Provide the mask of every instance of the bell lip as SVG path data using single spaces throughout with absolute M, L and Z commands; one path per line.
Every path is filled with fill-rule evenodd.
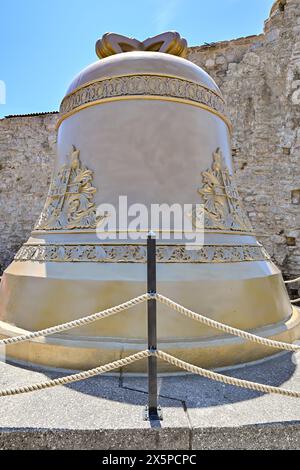
M 218 86 L 211 76 L 203 69 L 189 60 L 181 57 L 160 52 L 146 51 L 134 51 L 116 54 L 97 61 L 89 65 L 76 75 L 68 87 L 64 98 L 75 92 L 82 87 L 95 81 L 129 75 L 139 75 L 143 74 L 150 75 L 158 75 L 184 79 L 201 85 L 216 93 L 220 98 L 224 99 Z

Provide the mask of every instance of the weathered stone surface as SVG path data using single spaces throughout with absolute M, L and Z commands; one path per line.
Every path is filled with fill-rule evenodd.
M 5 268 L 12 259 L 16 251 L 29 235 L 40 212 L 46 196 L 51 176 L 52 166 L 54 160 L 56 136 L 55 132 L 56 114 L 40 115 L 42 116 L 19 117 L 0 120 L 0 256 L 0 270 Z
M 188 450 L 299 450 L 300 436 L 300 423 L 276 423 L 274 424 L 246 426 L 234 428 L 210 428 L 194 430 L 170 428 L 166 429 L 145 429 L 77 430 L 30 429 L 16 430 L 0 430 L 0 450 L 139 450 L 171 450 L 175 451 Z
M 286 276 L 292 277 L 300 273 L 300 205 L 293 195 L 300 186 L 300 0 L 278 0 L 274 5 L 270 18 L 266 21 L 263 34 L 189 49 L 189 59 L 202 67 L 216 80 L 226 99 L 234 128 L 233 141 L 233 153 L 238 185 L 248 213 L 260 239 Z M 55 125 L 57 114 L 43 116 L 21 117 L 0 120 L 0 213 L 0 268 L 4 269 L 11 260 L 15 251 L 27 237 L 41 209 L 48 186 L 55 149 Z M 290 237 L 295 239 L 292 244 Z
M 144 407 L 147 402 L 147 377 L 128 376 L 124 371 L 120 375 L 95 377 L 79 382 L 29 393 L 1 398 L 0 419 L 0 449 L 171 449 L 175 450 L 194 449 L 300 449 L 300 410 L 299 399 L 270 394 L 264 394 L 214 381 L 198 376 L 186 374 L 178 376 L 158 376 L 159 401 L 163 412 L 163 422 L 151 422 L 143 420 Z M 282 353 L 262 361 L 223 371 L 226 375 L 292 390 L 300 390 L 300 354 Z M 0 362 L 0 390 L 46 381 L 68 373 L 18 367 L 11 364 Z
M 300 436 L 300 426 L 298 422 L 292 423 L 275 423 L 264 425 L 243 426 L 236 428 L 224 428 L 220 429 L 214 428 L 195 430 L 192 437 L 192 449 L 199 450 L 289 450 L 299 450 Z
M 0 430 L 0 450 L 108 450 L 171 450 L 175 451 L 189 449 L 189 430 L 172 428 L 162 429 L 150 429 L 126 428 L 128 429 L 86 430 L 56 430 L 46 429 L 36 430 L 32 429 L 22 430 Z
M 265 23 L 264 34 L 206 46 L 190 48 L 189 59 L 205 69 L 216 80 L 226 99 L 234 128 L 233 141 L 233 155 L 239 188 L 253 225 L 257 230 L 259 238 L 286 276 L 292 277 L 300 272 L 299 256 L 300 252 L 300 204 L 292 204 L 292 191 L 300 188 L 300 87 L 300 0 L 287 0 L 284 5 L 279 0 L 274 6 L 271 16 Z M 288 246 L 287 240 L 291 231 L 295 239 L 295 246 Z

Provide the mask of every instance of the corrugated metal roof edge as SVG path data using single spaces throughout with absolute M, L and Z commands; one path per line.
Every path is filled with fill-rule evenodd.
M 58 111 L 51 111 L 49 112 L 43 112 L 35 113 L 21 114 L 7 115 L 3 117 L 6 119 L 7 119 L 19 117 L 29 117 L 40 116 L 53 114 L 57 114 L 60 112 Z

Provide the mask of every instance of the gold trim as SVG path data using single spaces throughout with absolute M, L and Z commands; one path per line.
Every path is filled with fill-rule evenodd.
M 75 246 L 79 245 L 90 246 L 101 246 L 105 245 L 114 246 L 125 246 L 129 245 L 140 246 L 147 246 L 147 240 L 145 240 L 144 243 L 140 242 L 125 242 L 127 243 L 109 242 L 111 241 L 105 242 L 105 241 L 97 243 L 79 242 L 73 243 L 75 242 L 66 242 L 62 244 L 58 243 L 34 243 L 30 242 L 30 243 L 26 242 L 21 246 Z M 258 242 L 256 243 L 248 243 L 237 245 L 234 243 L 214 243 L 204 244 L 203 247 L 218 247 L 222 246 L 226 248 L 233 247 L 253 247 L 258 246 L 259 248 L 263 248 L 263 245 Z M 179 246 L 183 246 L 177 243 L 163 243 L 158 241 L 157 243 L 161 246 L 170 247 Z
M 109 76 L 106 76 L 99 78 L 91 80 L 80 85 L 67 94 L 66 94 L 61 103 L 67 98 L 72 95 L 84 88 L 96 83 L 112 79 L 120 78 L 125 77 L 148 76 L 153 76 L 171 78 L 176 79 L 183 80 L 190 83 L 198 85 L 213 93 L 222 100 L 225 105 L 226 103 L 224 97 L 219 93 L 215 90 L 204 84 L 195 81 L 191 79 L 188 79 L 178 75 L 174 75 L 165 73 L 153 72 L 139 72 L 137 73 L 126 73 Z
M 230 120 L 220 113 L 204 104 L 191 101 L 191 100 L 179 98 L 161 96 L 143 95 L 133 95 L 129 96 L 123 96 L 107 98 L 102 99 L 87 103 L 76 108 L 62 115 L 58 120 L 56 124 L 56 131 L 60 127 L 61 123 L 66 119 L 75 114 L 83 109 L 101 104 L 104 104 L 110 102 L 126 100 L 155 100 L 175 102 L 185 104 L 191 105 L 205 110 L 210 112 L 220 118 L 227 126 L 230 134 L 232 134 L 233 129 Z
M 75 246 L 79 245 L 90 246 L 106 246 L 104 245 L 113 246 L 123 246 L 131 245 L 142 246 L 146 246 L 147 241 L 145 240 L 144 242 L 132 241 L 126 241 L 126 243 L 120 242 L 102 241 L 97 243 L 81 242 L 65 242 L 62 244 L 54 242 L 46 243 L 40 243 L 40 240 L 36 243 L 32 242 L 26 242 L 21 246 Z M 209 246 L 210 247 L 237 247 L 241 246 L 246 247 L 258 247 L 263 248 L 263 245 L 258 242 L 254 243 L 240 244 L 239 245 L 232 243 L 214 243 L 204 244 L 203 247 Z M 182 242 L 180 243 L 165 243 L 157 240 L 157 245 L 167 247 L 178 247 L 183 246 Z
M 57 123 L 57 129 L 64 119 L 81 110 L 87 107 L 96 105 L 102 103 L 117 101 L 124 99 L 142 99 L 178 102 L 193 105 L 209 111 L 221 118 L 228 126 L 231 132 L 231 124 L 229 119 L 226 115 L 226 105 L 223 98 L 215 91 L 204 85 L 189 79 L 186 79 L 168 74 L 150 73 L 142 73 L 117 75 L 112 77 L 107 78 L 103 77 L 81 85 L 64 97 L 61 103 L 60 110 L 61 116 Z
M 83 230 L 33 230 L 30 235 L 35 235 L 52 234 L 56 235 L 73 234 L 77 233 L 81 234 L 97 234 L 96 229 L 85 229 L 87 230 L 81 229 Z M 252 232 L 248 232 L 228 230 L 229 231 L 223 230 L 215 230 L 207 229 L 202 230 L 198 229 L 194 231 L 185 230 L 184 233 L 207 233 L 226 234 L 235 236 L 238 235 L 253 236 L 251 237 L 258 236 L 263 236 L 259 234 Z M 105 233 L 126 233 L 124 232 L 133 233 L 148 233 L 150 230 L 136 230 L 130 229 L 128 230 L 105 230 Z M 180 231 L 157 230 L 153 230 L 156 234 L 163 233 L 177 233 Z

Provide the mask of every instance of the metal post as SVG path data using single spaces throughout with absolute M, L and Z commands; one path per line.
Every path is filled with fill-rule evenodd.
M 145 420 L 162 420 L 162 415 L 161 410 L 158 404 L 157 387 L 157 358 L 154 356 L 148 356 L 148 406 L 146 407 Z M 155 234 L 149 232 L 147 239 L 147 292 L 151 294 L 156 294 L 156 241 Z M 148 299 L 147 304 L 148 330 L 148 348 L 151 352 L 157 349 L 157 339 L 156 298 Z

